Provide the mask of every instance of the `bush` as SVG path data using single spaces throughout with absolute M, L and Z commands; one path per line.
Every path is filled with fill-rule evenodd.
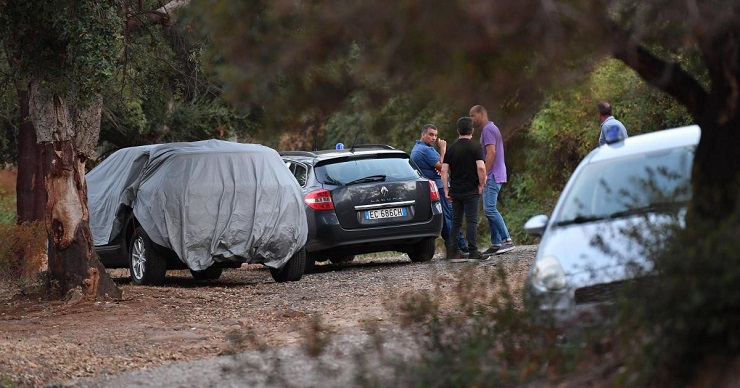
M 38 273 L 41 269 L 45 259 L 47 242 L 45 229 L 42 223 L 28 223 L 23 225 L 9 224 L 0 224 L 0 280 L 8 282 L 18 281 L 35 280 Z
M 724 378 L 734 379 L 737 384 L 737 370 L 730 364 L 737 363 L 740 352 L 740 293 L 738 286 L 740 282 L 740 237 L 737 225 L 740 225 L 740 212 L 736 211 L 722 226 L 712 223 L 705 225 L 691 224 L 692 228 L 680 231 L 669 248 L 657 256 L 655 263 L 661 277 L 655 288 L 642 294 L 643 299 L 633 306 L 634 332 L 642 334 L 634 353 L 636 357 L 632 368 L 638 372 L 644 384 L 676 386 L 697 383 L 701 386 L 735 385 L 720 381 Z

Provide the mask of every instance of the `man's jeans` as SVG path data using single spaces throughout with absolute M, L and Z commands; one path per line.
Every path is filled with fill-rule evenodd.
M 499 211 L 497 209 L 497 201 L 499 192 L 502 186 L 502 183 L 496 183 L 494 179 L 489 178 L 483 191 L 483 207 L 484 213 L 488 221 L 491 237 L 491 245 L 500 245 L 505 241 L 510 239 L 510 235 L 503 218 Z
M 462 224 L 464 215 L 466 223 L 466 233 L 465 237 L 468 243 L 468 248 L 471 253 L 477 251 L 477 226 L 479 199 L 480 195 L 476 192 L 451 195 L 452 199 L 452 207 L 453 211 L 450 235 L 454 236 L 459 234 Z M 457 251 L 456 247 L 452 246 L 454 250 Z
M 444 219 L 441 234 L 446 246 L 448 246 L 450 233 L 451 229 L 452 219 L 452 206 L 445 196 L 443 188 L 439 188 L 441 196 L 441 204 L 443 212 Z M 458 247 L 461 251 L 463 250 L 467 250 L 467 248 L 464 236 L 461 231 L 458 235 Z

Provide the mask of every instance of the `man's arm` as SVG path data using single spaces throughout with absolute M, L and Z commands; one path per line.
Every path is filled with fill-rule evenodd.
M 484 147 L 486 147 L 485 168 L 486 173 L 492 169 L 495 156 L 496 150 L 495 144 L 488 144 Z
M 478 175 L 478 182 L 479 180 L 478 188 L 479 194 L 481 194 L 486 183 L 486 166 L 483 160 L 477 160 L 476 163 Z
M 446 147 L 447 143 L 445 140 L 439 139 L 437 140 L 438 144 L 440 151 L 439 150 L 440 157 L 438 162 L 434 164 L 434 169 L 441 175 L 442 162 L 444 161 L 444 157 L 446 153 Z
M 444 162 L 441 166 L 441 176 L 443 187 L 445 197 L 449 200 L 451 200 L 449 193 L 448 180 L 449 164 L 445 163 Z

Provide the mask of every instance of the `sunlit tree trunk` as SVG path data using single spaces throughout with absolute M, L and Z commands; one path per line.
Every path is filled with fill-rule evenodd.
M 58 282 L 59 291 L 66 293 L 71 290 L 81 288 L 83 295 L 90 299 L 107 296 L 116 299 L 121 298 L 121 291 L 107 274 L 95 253 L 88 221 L 87 190 L 85 179 L 85 162 L 92 154 L 98 139 L 103 97 L 96 95 L 88 101 L 79 101 L 75 92 L 63 97 L 39 88 L 40 80 L 31 80 L 29 92 L 29 110 L 36 132 L 37 146 L 33 150 L 44 174 L 43 180 L 46 197 L 44 209 L 44 222 L 49 240 L 49 269 L 51 278 Z

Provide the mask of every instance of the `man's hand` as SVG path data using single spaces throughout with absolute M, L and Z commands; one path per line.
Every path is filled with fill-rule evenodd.
M 440 149 L 441 150 L 446 150 L 447 143 L 446 141 L 442 139 L 438 139 L 437 142 Z

